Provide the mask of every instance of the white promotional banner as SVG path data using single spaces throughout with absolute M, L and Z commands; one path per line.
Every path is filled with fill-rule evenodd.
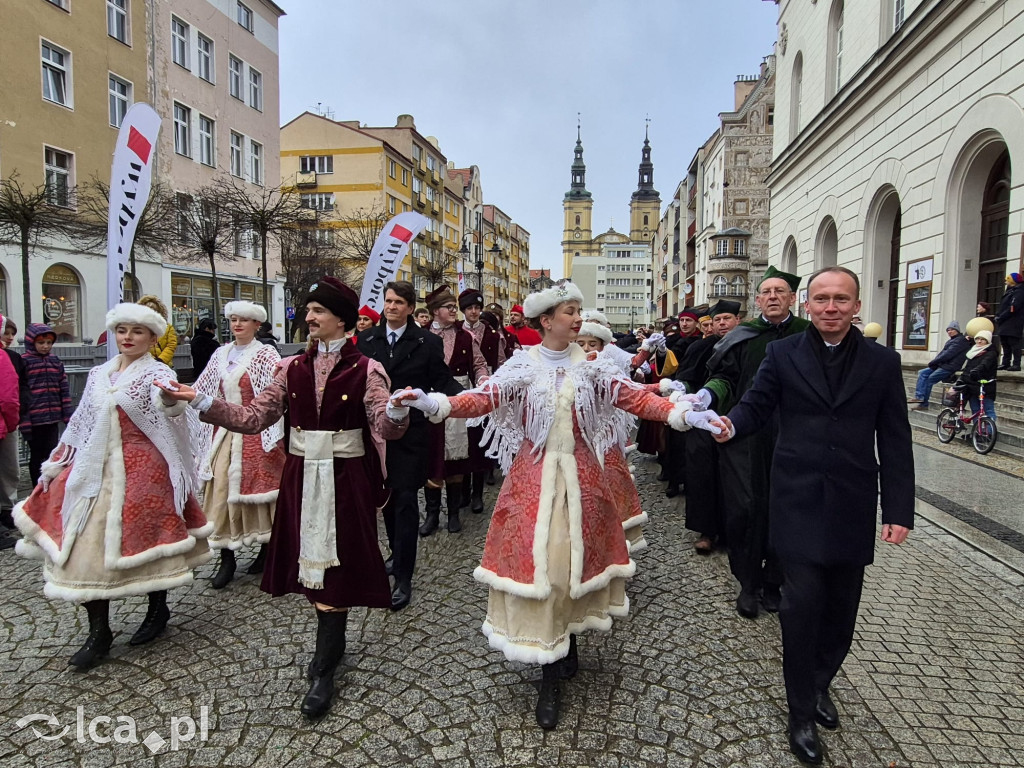
M 107 256 L 107 304 L 109 309 L 122 301 L 125 273 L 138 222 L 150 194 L 152 165 L 161 119 L 152 107 L 143 103 L 136 103 L 127 111 L 120 128 L 113 156 L 109 200 Z M 109 360 L 118 352 L 112 338 L 108 336 L 107 352 Z
M 402 262 L 412 240 L 425 228 L 429 221 L 424 215 L 411 211 L 398 214 L 386 223 L 375 242 L 368 262 L 360 298 L 360 304 L 367 306 L 379 313 L 383 311 L 384 289 L 387 282 L 391 281 Z
M 458 276 L 458 293 L 460 294 L 466 289 L 465 280 L 464 263 L 460 262 Z

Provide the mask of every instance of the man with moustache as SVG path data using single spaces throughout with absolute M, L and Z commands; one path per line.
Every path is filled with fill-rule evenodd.
M 769 419 L 778 419 L 779 435 L 772 472 L 770 538 L 785 575 L 780 615 L 783 641 L 783 668 L 788 702 L 790 748 L 801 762 L 816 765 L 823 761 L 816 723 L 831 729 L 839 727 L 839 715 L 828 690 L 852 644 L 865 567 L 873 561 L 877 508 L 881 498 L 881 541 L 901 545 L 913 526 L 915 501 L 914 468 L 911 431 L 903 401 L 904 387 L 899 354 L 865 339 L 851 323 L 860 306 L 858 276 L 844 267 L 827 267 L 810 278 L 806 307 L 813 326 L 771 344 L 752 385 L 718 425 L 726 427 L 718 440 L 727 444 L 759 431 Z
M 723 447 L 720 452 L 721 486 L 730 568 L 741 585 L 735 608 L 742 617 L 753 619 L 759 614 L 758 597 L 767 612 L 777 612 L 779 604 L 782 574 L 768 544 L 768 512 L 769 478 L 777 432 L 777 419 L 769 419 L 752 433 Z M 804 331 L 810 323 L 791 314 L 800 278 L 770 266 L 759 284 L 755 301 L 760 313 L 758 317 L 742 323 L 717 344 L 708 362 L 709 378 L 699 392 L 707 407 L 725 414 L 751 386 L 770 342 Z
M 463 387 L 455 381 L 444 360 L 444 352 L 442 340 L 412 320 L 416 302 L 414 286 L 408 282 L 391 282 L 386 285 L 383 312 L 385 323 L 374 326 L 359 336 L 359 350 L 367 357 L 380 363 L 390 378 L 392 392 L 411 387 L 453 395 L 462 391 Z M 387 459 L 389 498 L 383 510 L 383 514 L 391 556 L 387 564 L 394 579 L 390 610 L 399 611 L 411 601 L 411 583 L 416 562 L 419 519 L 418 490 L 426 485 L 428 477 L 428 455 L 430 451 L 429 424 L 422 412 L 413 411 L 406 434 L 388 444 Z M 440 514 L 441 490 L 428 488 L 425 492 L 427 516 Z

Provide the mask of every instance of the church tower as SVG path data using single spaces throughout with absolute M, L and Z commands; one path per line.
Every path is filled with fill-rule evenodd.
M 653 184 L 653 164 L 651 160 L 651 148 L 646 128 L 639 171 L 638 188 L 632 195 L 630 205 L 630 241 L 649 243 L 657 231 L 660 219 L 660 196 Z
M 579 125 L 578 134 L 571 171 L 572 180 L 570 189 L 563 198 L 564 223 L 562 244 L 563 250 L 563 273 L 566 278 L 570 278 L 572 273 L 572 261 L 575 255 L 589 253 L 592 249 L 592 226 L 591 222 L 593 203 L 591 193 L 586 189 L 585 182 L 586 167 L 583 158 L 583 148 Z

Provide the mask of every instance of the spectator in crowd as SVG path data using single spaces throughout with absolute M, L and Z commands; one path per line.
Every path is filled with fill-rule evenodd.
M 1007 276 L 1006 281 L 1007 288 L 995 317 L 996 325 L 1002 348 L 1002 363 L 998 366 L 998 370 L 1021 371 L 1022 332 L 1024 332 L 1024 278 L 1020 273 L 1014 272 Z
M 190 347 L 193 364 L 193 377 L 198 378 L 206 367 L 211 357 L 220 345 L 216 338 L 217 328 L 215 321 L 209 318 L 205 318 L 199 322 L 198 327 L 190 342 Z
M 919 372 L 914 396 L 907 401 L 915 404 L 912 410 L 925 411 L 929 409 L 929 399 L 932 388 L 936 383 L 953 379 L 955 374 L 963 364 L 966 355 L 971 346 L 971 339 L 961 334 L 958 322 L 954 320 L 947 325 L 946 331 L 949 338 L 937 356 L 926 367 Z
M 421 328 L 425 328 L 429 326 L 431 322 L 431 312 L 425 307 L 420 307 L 415 310 L 414 315 L 414 320 Z
M 0 346 L 6 354 L 0 358 L 7 357 L 17 377 L 16 388 L 6 381 L 0 387 L 0 398 L 8 398 L 16 391 L 19 404 L 19 410 L 13 427 L 6 428 L 0 423 L 0 431 L 3 435 L 0 439 L 0 524 L 11 532 L 0 533 L 0 550 L 12 547 L 16 540 L 13 534 L 14 525 L 11 510 L 16 502 L 20 473 L 16 428 L 27 416 L 31 401 L 27 377 L 22 356 L 8 348 L 13 344 L 17 331 L 17 326 L 13 321 L 0 314 Z
M 177 335 L 172 325 L 168 323 L 164 333 L 158 337 L 150 351 L 153 356 L 169 367 L 173 367 L 173 356 L 178 343 Z M 137 303 L 158 313 L 167 320 L 169 315 L 165 304 L 155 295 L 145 295 L 140 298 Z
M 21 423 L 20 430 L 30 449 L 29 471 L 31 483 L 34 487 L 39 479 L 41 466 L 58 443 L 59 423 L 67 424 L 72 414 L 69 383 L 63 362 L 52 350 L 57 335 L 48 325 L 31 323 L 25 333 L 25 351 L 23 359 L 31 395 L 32 406 Z
M 377 324 L 380 319 L 380 314 L 367 305 L 363 305 L 359 310 L 359 314 L 355 329 L 357 334 L 367 330 Z
M 263 321 L 260 325 L 256 333 L 255 338 L 261 343 L 272 347 L 280 353 L 278 345 L 279 339 L 273 334 L 271 324 L 267 321 Z
M 969 400 L 972 413 L 976 413 L 980 407 L 980 395 L 981 382 L 989 382 L 984 385 L 984 414 L 995 421 L 996 417 L 994 406 L 996 396 L 997 354 L 992 345 L 992 332 L 987 330 L 977 331 L 974 337 L 974 344 L 966 351 L 963 368 L 957 380 L 957 386 L 962 387 Z
M 511 308 L 509 314 L 510 324 L 506 327 L 506 331 L 511 334 L 516 336 L 520 345 L 524 348 L 537 345 L 541 343 L 541 335 L 534 329 L 527 326 L 523 311 L 523 307 L 517 304 Z

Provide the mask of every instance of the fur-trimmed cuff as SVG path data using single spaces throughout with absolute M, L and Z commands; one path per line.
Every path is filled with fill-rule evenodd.
M 153 397 L 153 401 L 159 409 L 163 411 L 165 415 L 171 417 L 180 416 L 188 408 L 189 403 L 182 401 L 176 401 L 172 404 L 167 404 L 161 396 Z
M 685 420 L 685 415 L 688 411 L 692 410 L 693 404 L 688 401 L 679 400 L 675 403 L 672 410 L 669 414 L 667 422 L 670 427 L 678 431 L 687 431 L 692 428 Z
M 444 421 L 451 413 L 452 408 L 449 397 L 442 393 L 429 393 L 427 396 L 433 400 L 438 405 L 438 409 L 436 413 L 428 417 L 432 423 L 439 423 Z
M 660 380 L 658 385 L 660 394 L 663 396 L 668 396 L 675 389 L 672 387 L 673 379 L 664 378 Z

